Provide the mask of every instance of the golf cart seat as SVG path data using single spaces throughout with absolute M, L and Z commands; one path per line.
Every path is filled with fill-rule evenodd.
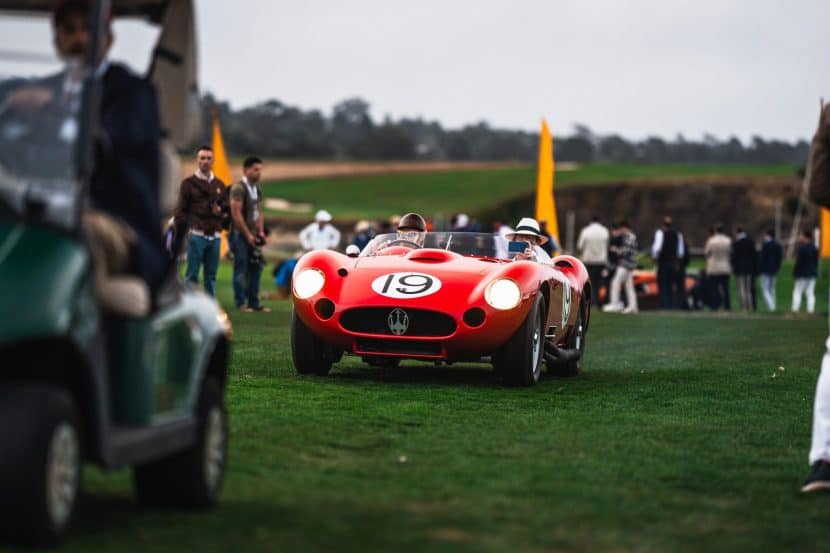
M 99 296 L 101 307 L 105 312 L 117 315 L 134 318 L 140 318 L 148 316 L 151 310 L 151 296 L 149 288 L 143 280 L 137 277 L 129 276 L 110 276 L 100 283 Z

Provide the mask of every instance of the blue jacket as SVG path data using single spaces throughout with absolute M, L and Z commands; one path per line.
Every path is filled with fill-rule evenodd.
M 759 256 L 759 270 L 760 274 L 773 275 L 777 274 L 780 268 L 782 260 L 782 247 L 776 240 L 772 239 L 763 243 L 761 249 Z
M 793 274 L 795 278 L 816 278 L 818 271 L 818 251 L 813 243 L 804 243 L 799 246 L 796 253 L 796 259 Z

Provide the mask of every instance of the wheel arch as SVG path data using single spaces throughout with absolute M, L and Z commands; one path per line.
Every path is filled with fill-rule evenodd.
M 544 306 L 543 306 L 545 321 L 548 321 L 550 316 L 551 303 L 550 299 L 551 295 L 551 285 L 548 281 L 542 283 L 539 291 L 543 298 Z
M 214 379 L 220 387 L 223 392 L 227 382 L 230 353 L 230 341 L 224 336 L 219 336 L 216 341 L 208 357 L 203 376 L 202 378 L 203 382 L 209 379 Z
M 591 310 L 592 305 L 591 304 L 592 290 L 590 281 L 586 281 L 582 291 L 582 295 L 579 308 L 583 310 L 583 317 L 584 331 L 586 334 L 590 324 Z

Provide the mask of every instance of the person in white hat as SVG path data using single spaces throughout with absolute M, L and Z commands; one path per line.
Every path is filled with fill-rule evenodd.
M 506 237 L 510 242 L 523 242 L 527 244 L 526 249 L 522 252 L 518 253 L 514 260 L 519 260 L 519 259 L 536 261 L 542 263 L 551 263 L 551 258 L 540 246 L 547 242 L 548 238 L 541 233 L 539 225 L 535 219 L 528 217 L 524 217 L 518 223 L 512 233 L 507 234 Z
M 300 231 L 299 238 L 302 246 L 304 250 L 336 249 L 340 241 L 340 232 L 331 224 L 332 216 L 328 211 L 321 209 L 315 214 L 315 221 L 306 226 Z

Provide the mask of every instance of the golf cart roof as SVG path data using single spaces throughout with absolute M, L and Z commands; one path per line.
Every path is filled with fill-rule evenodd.
M 159 22 L 165 6 L 172 0 L 112 0 L 112 5 L 115 16 L 130 16 L 144 18 Z M 56 0 L 0 0 L 0 11 L 10 11 L 22 14 L 48 13 L 53 10 Z

